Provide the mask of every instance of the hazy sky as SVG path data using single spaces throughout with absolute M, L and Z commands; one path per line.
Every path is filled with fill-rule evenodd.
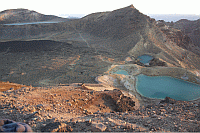
M 128 6 L 132 4 L 141 12 L 145 14 L 193 14 L 200 15 L 200 11 L 199 6 L 200 0 L 97 0 L 45 0 L 1 0 L 0 8 L 0 12 L 1 11 L 8 9 L 25 8 L 30 10 L 34 10 L 40 13 L 51 15 L 63 16 L 69 14 L 85 14 L 85 15 L 96 12 L 110 11 L 124 7 Z

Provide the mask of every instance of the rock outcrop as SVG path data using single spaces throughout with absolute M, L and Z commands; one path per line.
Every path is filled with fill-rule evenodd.
M 193 43 L 199 47 L 200 47 L 200 19 L 193 21 L 188 20 L 184 19 L 180 20 L 174 23 L 173 27 L 175 28 L 183 31 L 185 35 L 188 35 L 191 39 Z
M 149 66 L 167 66 L 165 62 L 158 60 L 160 59 L 154 58 L 150 61 Z
M 196 47 L 196 46 L 200 47 L 200 19 L 192 21 L 186 19 L 182 19 L 176 22 L 165 22 L 162 20 L 157 22 L 160 23 L 157 25 L 162 26 L 166 26 L 167 24 L 168 28 L 172 29 L 173 27 L 173 30 L 177 30 L 179 32 L 177 36 L 184 36 L 184 39 L 182 41 L 186 41 L 183 43 L 181 43 L 181 41 L 176 41 L 179 42 L 179 46 L 183 46 L 183 48 L 187 48 L 190 47 L 191 49 L 191 46 L 187 46 L 189 41 L 190 45 L 191 45 L 192 42 L 193 46 L 192 47 Z
M 186 20 L 181 20 L 175 23 L 171 22 L 172 23 L 168 23 L 162 20 L 159 21 L 157 21 L 157 26 L 162 29 L 160 30 L 165 34 L 166 34 L 169 39 L 170 39 L 178 45 L 178 46 L 195 53 L 196 54 L 200 54 L 199 49 L 200 51 L 199 43 L 200 42 L 196 41 L 199 37 L 196 36 L 198 33 L 198 28 L 196 29 L 193 26 L 194 25 L 198 26 L 195 24 L 188 23 L 186 23 L 190 21 Z M 190 24 L 192 25 L 191 28 L 191 29 L 188 28 Z M 195 37 L 192 35 L 190 35 L 194 32 L 195 36 L 197 37 Z M 193 31 L 194 29 L 195 29 L 195 31 Z

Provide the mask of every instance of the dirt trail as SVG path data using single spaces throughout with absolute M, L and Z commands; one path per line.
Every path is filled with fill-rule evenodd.
M 84 39 L 80 32 L 79 33 L 79 34 L 82 39 L 87 45 L 89 47 L 90 47 L 88 42 Z

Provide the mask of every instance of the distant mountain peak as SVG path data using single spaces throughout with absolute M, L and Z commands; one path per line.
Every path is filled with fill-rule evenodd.
M 13 13 L 26 12 L 32 12 L 32 10 L 30 10 L 22 8 L 19 8 L 15 9 L 8 9 L 1 12 L 0 13 L 0 14 L 5 13 L 12 13 L 13 15 Z
M 65 19 L 56 16 L 50 15 L 46 15 L 39 13 L 35 11 L 22 8 L 17 8 L 19 9 L 11 9 L 5 10 L 1 12 L 0 13 L 0 24 L 18 23 L 29 22 L 47 21 L 54 20 L 58 20 L 59 18 L 59 20 L 63 19 L 63 20 Z
M 84 23 L 84 25 L 80 25 L 81 29 L 87 32 L 90 32 L 90 34 L 94 34 L 96 36 L 101 36 L 105 37 L 116 38 L 120 39 L 125 37 L 129 35 L 136 30 L 140 29 L 141 27 L 145 27 L 146 23 L 147 23 L 147 19 L 149 19 L 150 18 L 146 16 L 137 10 L 133 5 L 130 5 L 119 9 L 108 12 L 99 13 L 91 14 L 87 16 L 80 20 Z
M 131 5 L 127 7 L 132 8 L 136 9 L 135 8 L 132 3 Z
M 137 10 L 133 5 L 133 4 L 130 5 L 126 7 L 122 8 L 121 9 L 131 10 L 135 9 L 134 10 L 136 9 Z M 120 9 L 116 9 L 119 10 L 120 10 Z

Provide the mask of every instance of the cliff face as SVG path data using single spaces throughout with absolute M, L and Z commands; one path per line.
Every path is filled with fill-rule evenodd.
M 175 42 L 177 46 L 181 47 L 192 52 L 194 52 L 194 53 L 199 55 L 200 53 L 200 49 L 196 43 L 192 43 L 194 42 L 194 40 L 191 35 L 190 37 L 189 31 L 190 32 L 192 32 L 192 30 L 187 30 L 187 34 L 184 29 L 180 28 L 177 28 L 174 23 L 167 23 L 161 20 L 162 21 L 157 21 L 157 25 L 161 30 L 164 34 L 166 34 L 169 39 L 171 39 L 171 41 Z
M 34 11 L 31 11 L 27 9 L 9 9 L 11 10 L 7 10 L 0 12 L 0 24 L 16 23 L 23 22 L 34 22 L 43 21 L 47 21 L 55 19 L 60 20 L 66 20 L 64 19 L 56 16 L 50 15 L 44 15 Z
M 200 19 L 193 21 L 188 20 L 184 19 L 180 20 L 176 22 L 173 24 L 173 28 L 175 28 L 183 31 L 184 33 L 184 34 L 188 35 L 191 39 L 193 43 L 199 47 L 200 47 Z

